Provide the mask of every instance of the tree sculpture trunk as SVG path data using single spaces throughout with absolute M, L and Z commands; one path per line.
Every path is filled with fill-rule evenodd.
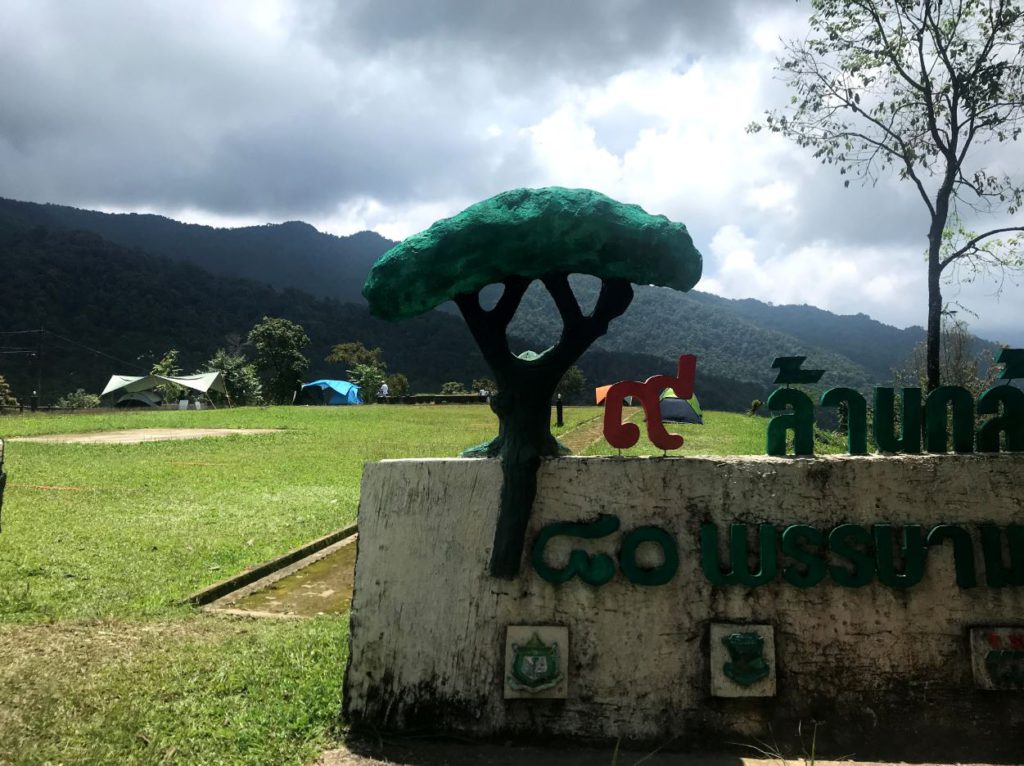
M 501 458 L 503 472 L 501 503 L 490 564 L 490 574 L 510 580 L 518 574 L 524 546 L 526 531 L 536 491 L 536 475 L 542 458 L 558 456 L 561 447 L 550 432 L 550 408 L 555 389 L 565 372 L 593 342 L 607 331 L 609 322 L 628 309 L 633 294 L 631 284 L 625 279 L 605 279 L 592 315 L 583 316 L 565 273 L 548 274 L 541 280 L 552 297 L 563 321 L 563 333 L 557 345 L 538 355 L 529 353 L 514 356 L 508 346 L 507 329 L 532 279 L 515 276 L 505 279 L 503 294 L 493 309 L 486 311 L 480 305 L 478 292 L 459 295 L 454 299 L 494 375 L 500 393 L 492 398 L 492 408 L 499 420 L 499 434 L 494 440 L 471 451 L 475 455 Z

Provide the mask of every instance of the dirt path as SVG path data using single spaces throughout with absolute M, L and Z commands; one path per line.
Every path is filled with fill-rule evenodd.
M 817 766 L 897 766 L 897 764 L 851 760 L 836 761 L 816 760 L 810 761 L 803 758 L 750 758 L 735 754 L 718 754 L 642 751 L 587 748 L 548 748 L 493 744 L 417 741 L 411 740 L 381 743 L 365 747 L 342 748 L 324 752 L 314 766 L 520 766 L 525 763 L 534 766 L 682 766 L 803 766 L 811 762 Z M 934 763 L 915 763 L 914 766 L 947 766 Z
M 582 455 L 592 444 L 603 438 L 603 415 L 599 414 L 593 418 L 584 422 L 565 434 L 559 437 L 559 441 L 571 450 L 574 455 Z M 627 422 L 633 422 L 643 415 L 643 411 L 639 409 L 627 417 Z
M 150 429 L 134 429 L 88 433 L 56 434 L 28 437 L 15 437 L 7 439 L 8 442 L 39 442 L 85 444 L 129 444 L 158 441 L 195 439 L 209 437 L 220 437 L 236 435 L 262 434 L 279 432 L 283 429 L 238 429 L 216 428 L 152 428 Z

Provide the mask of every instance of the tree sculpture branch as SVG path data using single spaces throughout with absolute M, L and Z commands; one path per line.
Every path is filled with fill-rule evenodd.
M 632 285 L 626 279 L 605 279 L 592 314 L 584 316 L 566 273 L 557 272 L 543 276 L 541 281 L 551 296 L 563 322 L 562 333 L 557 345 L 533 359 L 518 358 L 511 353 L 507 333 L 508 327 L 531 281 L 519 276 L 507 277 L 503 294 L 493 309 L 486 311 L 480 305 L 479 292 L 457 295 L 455 300 L 499 385 L 499 393 L 492 398 L 491 407 L 499 419 L 499 434 L 494 440 L 468 452 L 472 455 L 500 456 L 504 475 L 501 503 L 490 566 L 491 575 L 510 579 L 518 573 L 531 509 L 536 491 L 536 474 L 542 458 L 559 455 L 560 446 L 550 432 L 550 408 L 555 389 L 565 372 L 594 341 L 606 332 L 611 321 L 626 311 L 633 297 Z

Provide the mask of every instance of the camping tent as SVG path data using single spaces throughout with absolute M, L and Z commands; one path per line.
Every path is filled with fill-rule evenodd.
M 210 390 L 218 391 L 227 394 L 223 372 L 216 371 L 184 376 L 168 376 L 158 375 L 136 376 L 113 375 L 100 396 L 121 392 L 114 405 L 131 402 L 137 404 L 160 403 L 154 399 L 155 395 L 142 395 L 146 392 L 151 392 L 160 385 L 171 383 L 207 395 Z
M 147 391 L 137 391 L 124 393 L 116 399 L 115 406 L 121 408 L 159 407 L 162 402 L 162 397 L 154 391 L 151 390 Z
M 661 418 L 663 422 L 672 423 L 686 423 L 703 424 L 702 409 L 695 394 L 688 400 L 679 399 L 670 389 L 666 389 L 661 396 L 660 404 Z
M 323 379 L 304 384 L 296 401 L 297 404 L 336 405 L 353 405 L 362 404 L 359 392 L 359 387 L 349 381 Z

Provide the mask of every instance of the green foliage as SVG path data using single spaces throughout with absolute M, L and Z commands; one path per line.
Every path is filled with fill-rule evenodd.
M 375 402 L 378 391 L 385 380 L 385 373 L 383 367 L 372 364 L 356 364 L 354 368 L 347 370 L 348 380 L 358 386 L 360 395 L 365 404 Z
M 940 362 L 941 378 L 944 384 L 966 388 L 976 398 L 995 383 L 999 370 L 994 364 L 990 348 L 979 349 L 975 338 L 971 335 L 965 321 L 948 319 L 943 323 L 940 341 Z M 926 346 L 923 342 L 917 345 L 900 368 L 893 370 L 893 382 L 896 387 L 918 387 L 923 389 L 927 387 Z
M 455 381 L 448 381 L 443 384 L 440 391 L 441 395 L 462 395 L 470 393 L 466 389 L 461 382 Z
M 578 366 L 573 365 L 565 373 L 556 388 L 556 394 L 560 394 L 565 401 L 577 401 L 584 390 L 586 382 L 584 375 Z
M 357 365 L 371 365 L 384 368 L 383 352 L 380 348 L 368 349 L 360 342 L 354 341 L 335 345 L 325 359 L 326 362 L 341 364 L 346 370 Z
M 386 379 L 389 389 L 389 396 L 394 397 L 401 397 L 409 395 L 411 392 L 410 384 L 406 376 L 400 372 L 387 375 Z
M 311 342 L 301 326 L 284 318 L 264 316 L 263 320 L 254 326 L 248 336 L 248 341 L 255 349 L 255 366 L 262 378 L 265 392 L 270 401 L 277 404 L 290 404 L 310 364 L 303 351 Z
M 56 406 L 62 408 L 77 409 L 98 408 L 101 404 L 101 396 L 86 392 L 80 388 L 73 392 L 65 395 L 57 401 Z
M 9 385 L 3 375 L 0 375 L 0 406 L 18 406 L 18 401 L 14 396 Z
M 486 391 L 492 394 L 497 393 L 498 389 L 497 384 L 489 377 L 474 378 L 471 384 L 472 391 L 477 392 L 482 391 Z
M 169 349 L 161 359 L 152 366 L 149 374 L 173 377 L 181 374 L 181 369 L 179 365 L 179 351 L 175 349 Z M 154 389 L 160 396 L 163 403 L 174 402 L 187 395 L 187 389 L 172 383 L 163 383 Z
M 255 366 L 247 361 L 242 354 L 232 354 L 222 348 L 216 351 L 201 371 L 219 371 L 223 373 L 230 403 L 235 406 L 249 406 L 263 404 L 262 384 Z M 222 393 L 210 391 L 212 397 L 223 398 Z

